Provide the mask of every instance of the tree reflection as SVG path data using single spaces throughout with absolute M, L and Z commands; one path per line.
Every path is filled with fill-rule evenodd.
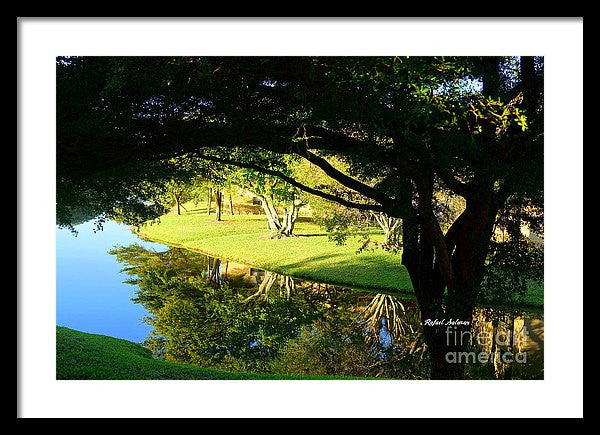
M 474 311 L 472 333 L 474 339 L 472 349 L 487 356 L 487 360 L 475 368 L 480 372 L 478 376 L 487 376 L 496 379 L 543 379 L 543 321 L 537 316 L 528 316 L 521 312 L 509 311 L 500 311 L 487 308 L 478 308 Z
M 126 267 L 122 270 L 132 276 L 127 282 L 138 285 L 134 302 L 142 304 L 151 314 L 146 320 L 154 329 L 144 343 L 156 356 L 171 361 L 177 361 L 212 367 L 250 371 L 269 371 L 270 362 L 287 340 L 297 334 L 301 325 L 311 322 L 320 314 L 300 303 L 291 303 L 286 299 L 268 296 L 268 304 L 248 304 L 243 302 L 248 296 L 249 289 L 235 289 L 223 283 L 222 273 L 215 272 L 223 266 L 210 262 L 209 276 L 197 266 L 205 264 L 203 256 L 176 248 L 172 248 L 165 252 L 155 252 L 134 245 L 115 249 L 111 251 Z
M 364 309 L 360 317 L 361 324 L 365 330 L 365 340 L 372 345 L 381 345 L 386 348 L 391 348 L 404 354 L 403 357 L 414 357 L 423 360 L 427 347 L 425 343 L 419 317 L 419 312 L 415 304 L 387 294 L 376 294 Z
M 126 282 L 137 286 L 133 302 L 143 305 L 150 315 L 144 320 L 154 328 L 144 343 L 158 358 L 229 370 L 306 375 L 335 375 L 413 379 L 426 379 L 429 373 L 428 350 L 424 342 L 419 310 L 414 301 L 386 294 L 375 294 L 295 279 L 279 274 L 177 248 L 157 252 L 133 245 L 110 250 L 124 266 L 123 271 L 130 276 Z M 513 376 L 513 371 L 492 361 L 494 369 L 473 367 L 472 376 L 490 378 L 505 378 Z M 479 311 L 474 318 L 474 331 L 498 328 L 498 324 Z M 520 318 L 512 318 L 513 332 L 523 324 Z

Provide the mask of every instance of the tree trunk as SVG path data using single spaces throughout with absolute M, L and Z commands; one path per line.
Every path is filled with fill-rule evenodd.
M 233 207 L 232 196 L 230 192 L 229 195 L 229 207 L 230 213 L 233 217 L 234 214 L 234 210 Z
M 221 221 L 222 205 L 222 196 L 223 194 L 221 190 L 215 189 L 214 191 L 215 199 L 216 219 L 216 221 Z
M 176 204 L 177 210 L 177 214 L 180 215 L 181 215 L 181 206 L 182 208 L 181 202 L 181 198 L 184 192 L 182 191 L 179 192 L 175 191 L 172 190 L 171 193 Z
M 384 232 L 384 238 L 382 246 L 386 248 L 399 248 L 401 245 L 400 240 L 402 224 L 402 220 L 398 218 L 391 217 L 382 212 L 376 213 L 372 212 L 372 216 L 373 216 L 380 227 Z
M 207 215 L 210 215 L 211 213 L 212 199 L 212 188 L 208 188 L 207 197 Z
M 267 227 L 272 233 L 271 238 L 288 237 L 293 236 L 293 232 L 300 208 L 303 205 L 296 198 L 283 208 L 283 215 L 280 217 L 273 203 L 273 199 L 272 195 L 256 195 L 261 200 L 261 204 L 267 218 Z
M 267 228 L 274 233 L 278 232 L 281 228 L 280 220 L 276 210 L 271 203 L 270 198 L 266 195 L 261 195 L 257 196 L 261 199 L 261 205 L 264 211 L 267 218 Z
M 181 215 L 180 206 L 180 198 L 176 195 L 174 195 L 175 200 L 176 202 L 177 210 L 177 214 L 180 215 Z
M 428 347 L 431 366 L 430 378 L 435 379 L 463 379 L 466 360 L 474 361 L 475 354 L 466 354 L 472 342 L 471 334 L 472 312 L 483 274 L 488 245 L 492 235 L 495 213 L 491 206 L 489 193 L 494 191 L 481 189 L 476 198 L 467 198 L 466 209 L 444 236 L 444 247 L 450 255 L 451 269 L 453 280 L 451 286 L 446 283 L 442 270 L 441 256 L 434 247 L 434 237 L 429 222 L 421 216 L 414 216 L 403 219 L 403 246 L 402 263 L 408 270 L 419 305 L 425 341 Z M 444 291 L 447 286 L 448 290 L 447 300 L 444 302 Z M 448 325 L 449 320 L 461 322 Z
M 282 227 L 280 231 L 281 236 L 289 237 L 293 236 L 293 233 L 299 210 L 299 204 L 297 204 L 296 200 L 292 200 L 288 207 L 284 208 L 284 215 Z

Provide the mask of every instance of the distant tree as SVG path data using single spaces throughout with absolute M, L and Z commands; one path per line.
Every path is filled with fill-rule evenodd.
M 165 185 L 167 192 L 163 200 L 167 207 L 175 208 L 178 215 L 181 215 L 181 210 L 189 211 L 184 206 L 187 201 L 197 200 L 200 188 L 195 180 L 187 181 L 182 181 L 175 179 L 171 179 Z
M 230 176 L 230 181 L 259 198 L 267 220 L 267 226 L 271 230 L 273 238 L 290 237 L 294 235 L 294 230 L 300 209 L 304 205 L 298 188 L 278 177 L 271 176 L 262 172 L 247 168 L 239 168 Z M 293 163 L 288 159 L 278 159 L 274 155 L 272 165 L 277 164 L 279 170 L 288 175 L 293 173 Z M 282 210 L 281 216 L 277 209 Z

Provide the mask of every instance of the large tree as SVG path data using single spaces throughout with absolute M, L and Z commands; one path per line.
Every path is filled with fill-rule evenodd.
M 272 176 L 253 169 L 239 168 L 232 176 L 230 180 L 246 191 L 250 192 L 260 199 L 261 205 L 267 219 L 267 225 L 273 238 L 289 237 L 294 235 L 294 228 L 301 208 L 304 204 L 300 198 L 298 188 L 283 180 L 281 178 Z M 291 172 L 285 164 L 281 167 L 280 171 L 289 177 Z
M 385 57 L 130 57 L 122 58 L 59 58 L 57 64 L 57 145 L 59 182 L 73 185 L 100 171 L 127 174 L 166 158 L 189 154 L 220 164 L 232 164 L 276 176 L 302 190 L 349 207 L 383 213 L 402 220 L 403 247 L 402 262 L 410 275 L 423 319 L 469 319 L 483 279 L 495 222 L 511 210 L 532 210 L 539 217 L 543 209 L 543 64 L 540 58 L 461 57 Z M 357 195 L 351 200 L 303 183 L 277 170 L 263 151 L 300 157 Z M 445 355 L 465 348 L 446 337 L 445 328 L 424 326 L 424 336 L 430 352 L 433 378 L 461 378 L 464 366 L 446 362 Z M 440 187 L 464 198 L 465 208 L 445 232 L 437 217 L 436 192 Z M 327 161 L 331 155 L 347 163 L 349 171 L 341 171 Z M 109 192 L 103 206 L 123 200 L 122 191 Z

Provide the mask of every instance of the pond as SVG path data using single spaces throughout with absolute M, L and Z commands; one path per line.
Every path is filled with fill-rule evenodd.
M 352 289 L 302 280 L 203 254 L 140 239 L 126 226 L 108 220 L 102 231 L 94 232 L 92 221 L 76 226 L 77 236 L 64 229 L 57 230 L 57 324 L 81 331 L 117 337 L 144 344 L 157 358 L 228 370 L 303 375 L 324 374 L 380 378 L 427 379 L 427 348 L 423 341 L 421 321 L 415 301 L 410 297 Z M 477 307 L 473 314 L 466 376 L 471 379 L 543 379 L 543 318 L 542 314 Z

